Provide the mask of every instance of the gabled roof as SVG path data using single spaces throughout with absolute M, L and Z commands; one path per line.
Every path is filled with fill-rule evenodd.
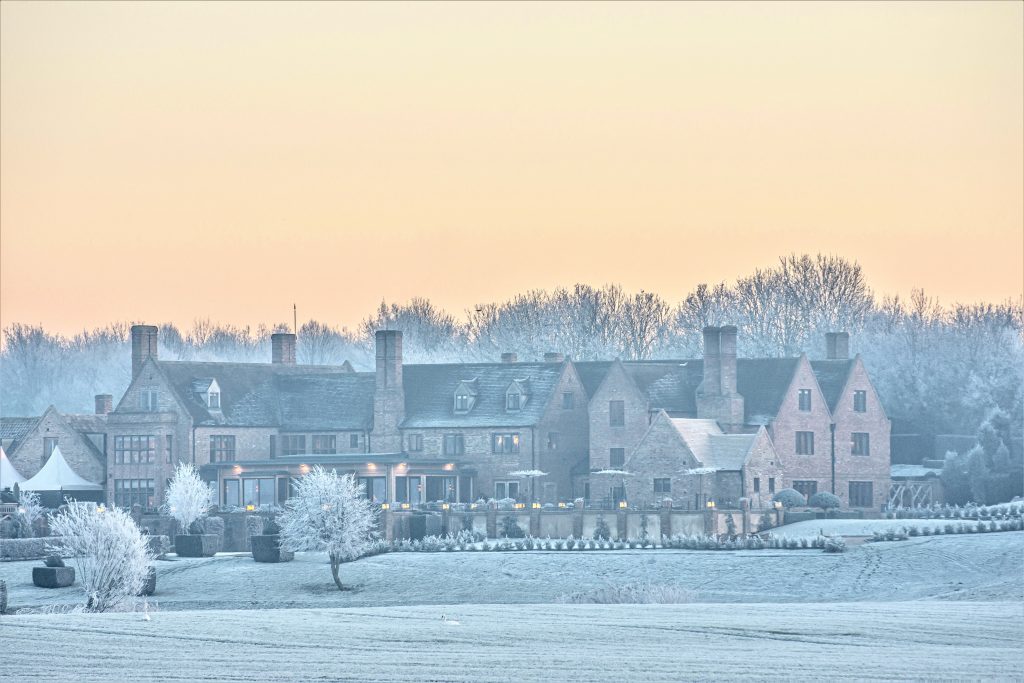
M 157 361 L 157 365 L 197 424 L 236 426 L 277 426 L 285 430 L 365 430 L 372 425 L 372 394 L 375 380 L 372 373 L 355 373 L 342 366 L 331 366 L 173 361 Z M 195 397 L 196 381 L 203 382 L 215 380 L 220 389 L 220 410 L 211 410 Z
M 663 410 L 676 416 L 697 415 L 696 392 L 703 379 L 703 359 L 649 361 L 623 361 L 622 366 L 641 391 L 648 396 L 651 410 Z M 744 397 L 745 421 L 749 424 L 762 424 L 777 415 L 801 358 L 766 358 L 756 359 L 738 358 L 737 363 L 737 391 Z M 612 362 L 576 362 L 577 370 L 589 394 L 593 395 L 607 374 Z
M 0 420 L 0 439 L 5 440 L 11 440 L 12 443 L 16 444 L 26 435 L 32 430 L 39 421 L 41 417 L 2 417 Z
M 740 471 L 745 463 L 758 434 L 724 434 L 717 422 L 709 419 L 669 418 L 671 423 L 695 457 L 704 467 L 730 471 Z
M 539 422 L 562 373 L 564 364 L 545 362 L 528 363 L 514 363 L 425 364 L 403 366 L 403 382 L 405 393 L 405 419 L 402 428 L 531 426 Z M 471 378 L 475 378 L 476 399 L 473 408 L 465 413 L 455 414 L 453 400 L 455 390 L 462 381 Z M 528 380 L 530 399 L 519 411 L 506 411 L 506 391 L 513 381 L 522 382 Z
M 844 388 L 855 363 L 854 359 L 844 359 L 840 360 L 815 360 L 810 363 L 830 410 L 835 411 Z

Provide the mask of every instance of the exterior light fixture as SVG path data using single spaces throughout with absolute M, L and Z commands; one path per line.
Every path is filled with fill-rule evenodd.
M 523 509 L 525 508 L 525 504 L 523 503 L 516 503 L 514 507 L 516 508 L 514 509 Z
M 250 512 L 255 510 L 255 505 L 251 504 L 247 504 L 245 509 Z M 328 509 L 328 506 L 324 506 L 324 509 Z
M 539 509 L 542 507 L 540 502 L 533 502 L 531 506 L 534 509 Z
M 477 508 L 477 504 L 475 503 L 471 503 L 470 505 L 470 509 L 475 509 Z
M 410 504 L 408 503 L 402 503 L 401 505 L 401 509 L 406 510 L 410 509 Z
M 383 510 L 387 510 L 391 507 L 390 506 L 389 504 L 385 502 L 386 503 L 381 503 L 380 508 Z
M 775 501 L 773 505 L 776 510 L 780 510 L 783 506 L 781 502 L 779 501 Z
M 97 512 L 102 513 L 106 511 L 106 507 L 102 504 L 97 507 Z
M 454 469 L 454 463 L 447 463 L 443 466 L 443 470 L 450 471 Z
M 376 470 L 377 468 L 376 464 L 374 463 L 369 463 L 368 462 L 367 467 L 369 470 Z
M 564 502 L 559 502 L 558 505 L 559 508 L 564 509 L 567 507 L 566 503 Z
M 442 510 L 446 510 L 446 511 L 450 509 L 450 504 L 448 503 L 442 503 Z
M 627 508 L 627 502 L 625 501 L 619 501 L 618 506 L 621 510 Z
M 709 500 L 708 502 L 707 500 L 706 507 L 709 509 L 713 509 L 717 506 L 713 500 Z

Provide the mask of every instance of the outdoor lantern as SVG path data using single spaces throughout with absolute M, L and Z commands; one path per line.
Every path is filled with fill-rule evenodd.
M 775 501 L 774 504 L 775 509 L 781 509 L 783 506 L 781 502 L 777 501 Z
M 390 508 L 389 504 L 385 502 L 386 503 L 381 503 L 380 507 L 382 510 L 386 510 Z
M 442 510 L 448 510 L 450 509 L 450 505 L 447 503 L 442 503 Z
M 516 503 L 515 505 L 515 509 L 523 509 L 525 508 L 525 504 L 521 503 Z
M 477 504 L 475 503 L 471 503 L 470 505 L 470 509 L 475 509 L 477 508 Z
M 535 509 L 539 509 L 541 508 L 541 504 L 538 502 L 533 502 L 532 504 L 532 508 Z
M 618 506 L 619 508 L 623 509 L 627 507 L 627 502 L 625 501 L 619 501 Z
M 564 509 L 567 507 L 565 502 L 559 502 L 558 505 L 558 507 Z
M 102 504 L 98 506 L 97 510 L 100 514 L 101 513 L 105 512 L 106 509 L 104 505 L 102 505 Z
M 246 507 L 246 511 L 254 511 L 255 509 L 255 505 L 251 504 L 247 504 Z M 325 508 L 326 510 L 326 505 Z
M 408 503 L 403 503 L 402 502 L 401 507 L 403 510 L 407 510 L 410 509 L 410 504 Z
M 710 500 L 706 503 L 706 507 L 710 509 L 714 509 L 716 505 L 714 501 Z

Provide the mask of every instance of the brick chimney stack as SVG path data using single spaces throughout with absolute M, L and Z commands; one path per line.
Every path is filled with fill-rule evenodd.
M 846 332 L 831 332 L 826 334 L 826 357 L 830 360 L 849 360 L 849 334 Z
M 510 352 L 506 352 L 501 354 L 501 363 L 513 363 L 517 362 L 517 354 Z
M 100 394 L 95 396 L 95 415 L 105 415 L 113 411 L 113 396 L 109 394 Z
M 376 354 L 376 383 L 374 397 L 374 417 L 372 437 L 372 451 L 379 453 L 402 452 L 402 439 L 398 428 L 404 419 L 404 390 L 402 376 L 402 332 L 393 330 L 378 330 L 375 335 Z
M 704 379 L 697 391 L 696 399 L 698 418 L 715 419 L 725 431 L 734 431 L 741 428 L 745 420 L 743 396 L 738 393 L 737 352 L 737 328 L 733 326 L 719 327 L 707 327 L 703 329 L 704 343 Z
M 272 364 L 296 365 L 296 335 L 291 333 L 275 333 L 271 335 L 272 351 Z
M 138 375 L 143 365 L 148 358 L 158 359 L 158 336 L 159 332 L 157 326 L 143 325 L 133 325 L 131 329 L 132 355 L 132 375 L 133 379 Z
M 556 352 L 546 352 L 544 355 L 544 362 L 549 363 L 560 363 L 564 361 L 564 354 Z

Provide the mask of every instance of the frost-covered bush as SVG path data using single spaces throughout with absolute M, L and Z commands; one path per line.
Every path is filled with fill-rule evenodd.
M 606 540 L 611 538 L 611 532 L 609 527 L 603 516 L 604 515 L 599 515 L 597 519 L 593 536 L 594 539 L 599 539 Z
M 844 538 L 841 536 L 832 536 L 824 538 L 824 551 L 827 553 L 842 553 L 846 551 L 846 544 Z
M 328 553 L 333 580 L 340 591 L 344 590 L 339 574 L 341 562 L 359 557 L 370 547 L 376 527 L 376 510 L 370 501 L 361 495 L 361 488 L 353 474 L 338 475 L 335 471 L 328 471 L 315 465 L 309 473 L 294 480 L 294 492 L 280 518 L 281 534 L 280 548 L 289 552 L 319 551 Z
M 516 517 L 513 515 L 506 515 L 502 520 L 500 531 L 501 535 L 506 538 L 521 538 L 525 537 L 525 532 L 518 524 Z
M 32 538 L 3 539 L 0 543 L 0 561 L 12 561 L 41 559 L 49 554 L 49 549 L 57 538 L 53 537 L 38 537 Z
M 786 488 L 775 493 L 772 499 L 775 502 L 780 502 L 784 508 L 800 507 L 805 505 L 806 501 L 803 495 L 794 489 L 790 488 Z
M 27 526 L 27 534 L 20 536 L 23 538 L 28 538 L 34 535 L 33 531 L 38 520 L 42 519 L 46 513 L 46 508 L 41 504 L 39 493 L 32 491 L 28 491 L 20 490 L 18 501 L 19 516 L 23 518 L 24 522 Z
M 70 502 L 62 511 L 50 517 L 50 527 L 60 538 L 52 543 L 55 552 L 73 558 L 77 578 L 86 594 L 86 611 L 104 612 L 123 604 L 133 602 L 142 591 L 149 573 L 151 557 L 147 540 L 128 512 L 117 508 L 104 509 L 88 503 Z
M 571 604 L 673 604 L 688 603 L 693 601 L 693 593 L 675 584 L 656 584 L 648 582 L 642 582 L 608 586 L 588 591 L 575 592 L 559 597 L 557 602 Z
M 808 506 L 822 509 L 823 511 L 827 511 L 837 509 L 841 506 L 841 501 L 837 496 L 829 492 L 822 491 L 816 493 L 811 496 L 807 503 Z
M 211 492 L 207 484 L 202 481 L 196 468 L 191 463 L 179 463 L 175 470 L 175 473 L 165 492 L 165 502 L 161 510 L 178 522 L 182 534 L 197 533 L 192 524 L 200 521 L 207 515 L 211 505 Z
M 758 531 L 761 532 L 771 529 L 774 525 L 774 516 L 771 511 L 765 509 L 760 516 L 758 527 Z

